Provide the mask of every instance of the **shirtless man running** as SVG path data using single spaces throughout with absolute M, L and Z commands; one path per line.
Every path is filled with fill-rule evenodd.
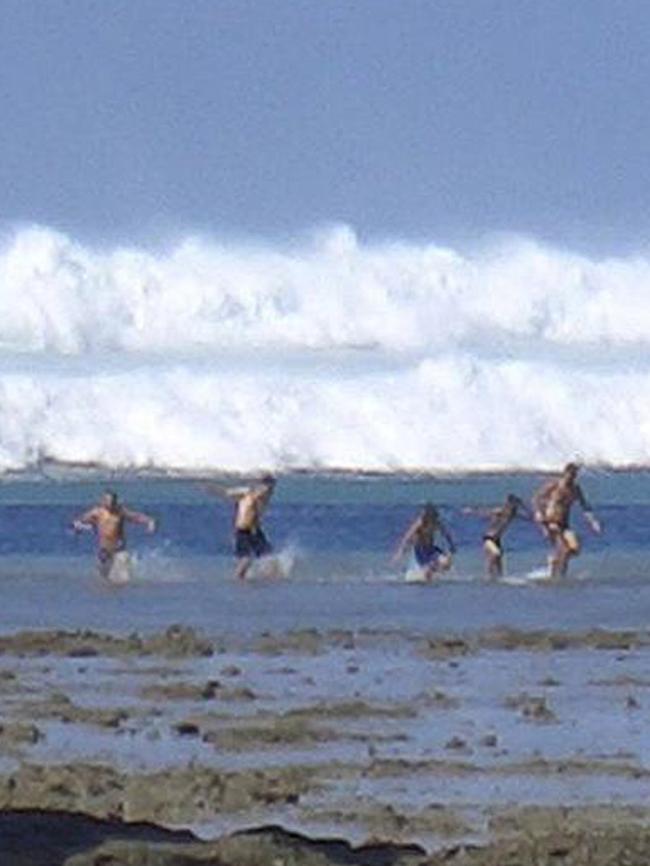
M 97 557 L 99 574 L 104 578 L 108 578 L 115 559 L 116 554 L 126 549 L 125 523 L 130 522 L 145 525 L 149 532 L 154 532 L 156 528 L 156 522 L 152 517 L 129 509 L 119 503 L 117 494 L 112 491 L 106 491 L 103 495 L 99 504 L 91 508 L 74 520 L 72 526 L 75 532 L 91 529 L 95 531 L 98 541 Z
M 205 485 L 206 490 L 235 501 L 234 530 L 234 540 L 235 554 L 238 560 L 235 575 L 239 579 L 245 579 L 254 559 L 270 554 L 273 549 L 262 529 L 261 518 L 274 492 L 276 481 L 273 475 L 265 475 L 256 486 L 229 488 L 214 484 Z
M 602 530 L 601 524 L 594 515 L 577 480 L 580 467 L 577 463 L 568 463 L 559 478 L 548 482 L 539 489 L 533 498 L 534 515 L 542 530 L 554 548 L 549 558 L 550 574 L 552 578 L 566 576 L 570 558 L 579 554 L 581 547 L 579 536 L 569 526 L 571 508 L 577 502 L 583 510 L 586 521 L 594 533 L 600 534 Z
M 503 576 L 503 547 L 502 542 L 503 536 L 514 519 L 519 518 L 532 521 L 533 516 L 522 500 L 517 496 L 511 493 L 507 495 L 504 505 L 498 507 L 485 509 L 470 507 L 464 508 L 463 512 L 467 514 L 474 514 L 487 517 L 489 522 L 483 537 L 483 545 L 486 561 L 487 573 L 490 578 L 497 578 Z

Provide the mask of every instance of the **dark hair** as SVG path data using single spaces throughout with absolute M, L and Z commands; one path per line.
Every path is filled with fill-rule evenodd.
M 267 473 L 261 477 L 261 482 L 267 485 L 275 485 L 276 479 L 274 475 Z
M 426 502 L 423 507 L 423 515 L 430 518 L 434 518 L 438 516 L 438 509 L 430 502 Z

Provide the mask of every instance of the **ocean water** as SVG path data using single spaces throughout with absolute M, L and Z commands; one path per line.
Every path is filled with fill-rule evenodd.
M 592 536 L 576 510 L 574 522 L 584 540 L 584 553 L 572 563 L 569 578 L 555 585 L 530 579 L 530 572 L 544 565 L 548 549 L 535 525 L 517 520 L 506 535 L 506 567 L 518 585 L 485 581 L 480 543 L 485 521 L 463 513 L 463 506 L 499 504 L 511 490 L 527 498 L 545 478 L 537 474 L 437 477 L 429 476 L 347 476 L 298 474 L 282 476 L 267 514 L 266 529 L 277 550 L 292 567 L 286 578 L 258 578 L 242 583 L 233 579 L 231 504 L 205 492 L 199 479 L 120 475 L 60 476 L 55 480 L 36 476 L 8 479 L 0 486 L 0 585 L 3 591 L 0 631 L 28 628 L 83 628 L 152 631 L 177 623 L 195 626 L 210 634 L 237 635 L 305 628 L 393 629 L 410 633 L 469 631 L 503 625 L 531 628 L 646 628 L 650 622 L 650 474 L 641 471 L 613 473 L 586 471 L 582 484 L 606 530 L 601 537 Z M 124 502 L 157 517 L 160 531 L 150 536 L 138 526 L 129 527 L 129 545 L 135 562 L 133 582 L 125 587 L 109 587 L 95 573 L 93 535 L 71 533 L 70 522 L 77 513 L 97 500 L 106 484 L 117 490 Z M 452 571 L 435 585 L 417 586 L 405 584 L 404 569 L 389 562 L 401 534 L 426 499 L 437 503 L 459 547 Z
M 88 245 L 46 227 L 24 227 L 7 232 L 0 243 L 0 469 L 18 470 L 50 460 L 130 469 L 257 470 L 439 471 L 551 469 L 576 456 L 591 464 L 623 466 L 650 464 L 650 258 L 640 255 L 615 258 L 591 257 L 519 237 L 493 239 L 462 248 L 399 240 L 367 243 L 343 226 L 281 242 L 186 237 L 148 246 Z
M 649 472 L 610 470 L 650 465 L 650 260 L 642 255 L 601 259 L 518 237 L 492 239 L 457 250 L 432 242 L 362 241 L 345 225 L 286 241 L 222 240 L 194 235 L 147 246 L 90 245 L 48 228 L 27 226 L 6 232 L 0 244 L 0 582 L 4 591 L 0 627 L 103 627 L 127 630 L 184 622 L 214 631 L 338 626 L 470 629 L 506 622 L 547 627 L 648 623 Z M 491 585 L 482 580 L 481 519 L 462 514 L 463 506 L 499 504 L 511 490 L 528 499 L 542 475 L 577 457 L 587 462 L 584 486 L 607 527 L 601 539 L 585 534 L 585 548 L 565 584 L 550 587 L 527 581 L 526 574 L 543 566 L 548 551 L 535 527 L 519 521 L 507 537 L 507 569 L 522 585 Z M 292 569 L 286 581 L 233 582 L 229 506 L 203 492 L 200 477 L 280 472 L 281 481 L 268 516 L 268 533 Z M 108 481 L 130 505 L 155 513 L 161 530 L 152 538 L 133 527 L 130 545 L 136 559 L 134 582 L 121 592 L 100 584 L 94 574 L 92 537 L 67 531 L 73 514 L 95 501 Z M 436 587 L 408 587 L 389 557 L 414 513 L 428 499 L 439 505 L 459 544 L 453 572 Z
M 14 674 L 18 694 L 6 693 L 3 712 L 24 721 L 35 711 L 34 696 L 67 694 L 75 707 L 125 707 L 129 715 L 117 728 L 66 721 L 55 715 L 36 720 L 43 737 L 25 755 L 29 763 L 101 763 L 130 773 L 191 766 L 237 771 L 313 765 L 315 788 L 296 805 L 274 803 L 252 810 L 205 813 L 187 820 L 206 839 L 255 823 L 276 823 L 318 836 L 347 834 L 358 842 L 369 837 L 359 807 L 419 810 L 439 802 L 474 816 L 479 836 L 486 831 L 483 811 L 518 805 L 642 805 L 647 802 L 650 753 L 646 727 L 648 649 L 643 644 L 594 649 L 586 644 L 555 652 L 519 646 L 449 656 L 426 652 L 427 637 L 454 634 L 471 635 L 501 626 L 576 633 L 594 628 L 647 630 L 650 624 L 650 473 L 583 471 L 583 485 L 606 529 L 601 538 L 582 532 L 586 547 L 565 580 L 551 584 L 526 577 L 545 562 L 547 549 L 536 527 L 518 520 L 506 535 L 507 571 L 518 584 L 485 580 L 481 558 L 482 519 L 462 513 L 465 506 L 498 504 L 510 490 L 527 498 L 546 477 L 536 473 L 449 476 L 281 474 L 265 523 L 273 543 L 294 565 L 287 577 L 236 581 L 231 550 L 231 505 L 205 492 L 200 479 L 113 472 L 74 473 L 51 466 L 46 472 L 5 478 L 0 487 L 0 634 L 26 629 L 90 630 L 120 634 L 159 632 L 174 624 L 195 628 L 214 641 L 215 655 L 171 660 L 144 655 L 132 657 L 5 656 L 4 666 Z M 95 572 L 93 535 L 69 532 L 71 518 L 98 498 L 108 483 L 128 505 L 156 516 L 160 531 L 150 536 L 139 526 L 129 527 L 129 545 L 135 560 L 133 582 L 120 587 L 107 584 Z M 390 560 L 398 539 L 423 501 L 437 502 L 459 548 L 452 572 L 431 585 L 409 584 Z M 294 710 L 307 711 L 331 731 L 324 742 L 246 740 L 246 732 Z M 190 682 L 198 691 L 214 680 L 223 685 L 215 702 L 189 696 L 175 700 L 157 696 L 156 687 Z M 532 695 L 553 713 L 548 723 L 526 717 L 518 702 Z M 176 724 L 198 718 L 202 730 L 215 729 L 217 740 L 176 735 Z M 431 847 L 442 844 L 433 831 L 415 829 L 408 835 Z M 396 763 L 394 772 L 373 774 L 372 765 L 383 760 Z M 337 716 L 336 707 L 361 706 L 359 714 Z M 3 772 L 18 770 L 17 758 L 5 755 Z M 466 746 L 458 753 L 448 745 L 460 737 Z M 495 737 L 499 748 L 487 748 L 485 735 Z M 349 777 L 330 769 L 349 765 Z

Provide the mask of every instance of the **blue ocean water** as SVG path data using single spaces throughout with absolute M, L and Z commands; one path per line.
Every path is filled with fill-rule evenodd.
M 603 473 L 586 471 L 582 484 L 606 530 L 600 538 L 590 534 L 577 509 L 573 519 L 584 540 L 584 553 L 572 563 L 569 579 L 554 586 L 527 579 L 528 573 L 544 565 L 548 551 L 538 529 L 527 521 L 515 521 L 505 538 L 507 574 L 520 578 L 521 585 L 493 584 L 484 580 L 481 543 L 485 520 L 462 512 L 466 505 L 498 505 L 511 490 L 527 500 L 544 478 L 533 474 L 450 477 L 295 475 L 282 477 L 267 514 L 266 529 L 276 549 L 293 562 L 287 579 L 255 579 L 243 585 L 232 579 L 231 504 L 207 493 L 197 480 L 130 476 L 77 478 L 18 478 L 0 485 L 0 579 L 5 595 L 0 611 L 0 629 L 47 627 L 155 629 L 179 622 L 214 632 L 243 632 L 296 628 L 394 628 L 412 631 L 473 629 L 508 624 L 530 627 L 644 627 L 650 620 L 650 472 Z M 126 504 L 158 518 L 159 532 L 150 536 L 137 525 L 129 528 L 129 546 L 136 562 L 132 584 L 118 589 L 102 584 L 94 570 L 94 540 L 88 532 L 76 536 L 69 528 L 73 517 L 97 500 L 108 484 Z M 402 569 L 390 563 L 398 539 L 423 502 L 436 502 L 459 547 L 453 569 L 437 586 L 405 585 Z

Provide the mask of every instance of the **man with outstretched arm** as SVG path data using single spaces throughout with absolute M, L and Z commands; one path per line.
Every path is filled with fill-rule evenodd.
M 575 503 L 579 504 L 592 531 L 597 534 L 601 534 L 602 528 L 577 481 L 580 466 L 576 463 L 568 463 L 559 477 L 545 484 L 538 490 L 533 499 L 534 515 L 543 532 L 553 547 L 553 551 L 549 558 L 550 574 L 552 578 L 566 576 L 570 559 L 580 553 L 581 545 L 579 537 L 569 526 L 570 512 Z
M 91 529 L 97 534 L 98 545 L 97 556 L 99 573 L 104 578 L 108 577 L 114 562 L 116 554 L 126 549 L 125 523 L 129 522 L 144 525 L 150 533 L 156 530 L 156 521 L 148 515 L 131 510 L 120 503 L 115 492 L 107 490 L 103 495 L 99 504 L 89 509 L 73 521 L 72 526 L 75 532 Z
M 250 486 L 230 488 L 212 483 L 204 485 L 206 490 L 235 502 L 234 525 L 234 547 L 237 560 L 235 575 L 238 579 L 244 580 L 254 560 L 272 552 L 272 547 L 261 526 L 261 520 L 275 489 L 276 481 L 275 477 L 267 474 L 260 479 L 259 483 Z

